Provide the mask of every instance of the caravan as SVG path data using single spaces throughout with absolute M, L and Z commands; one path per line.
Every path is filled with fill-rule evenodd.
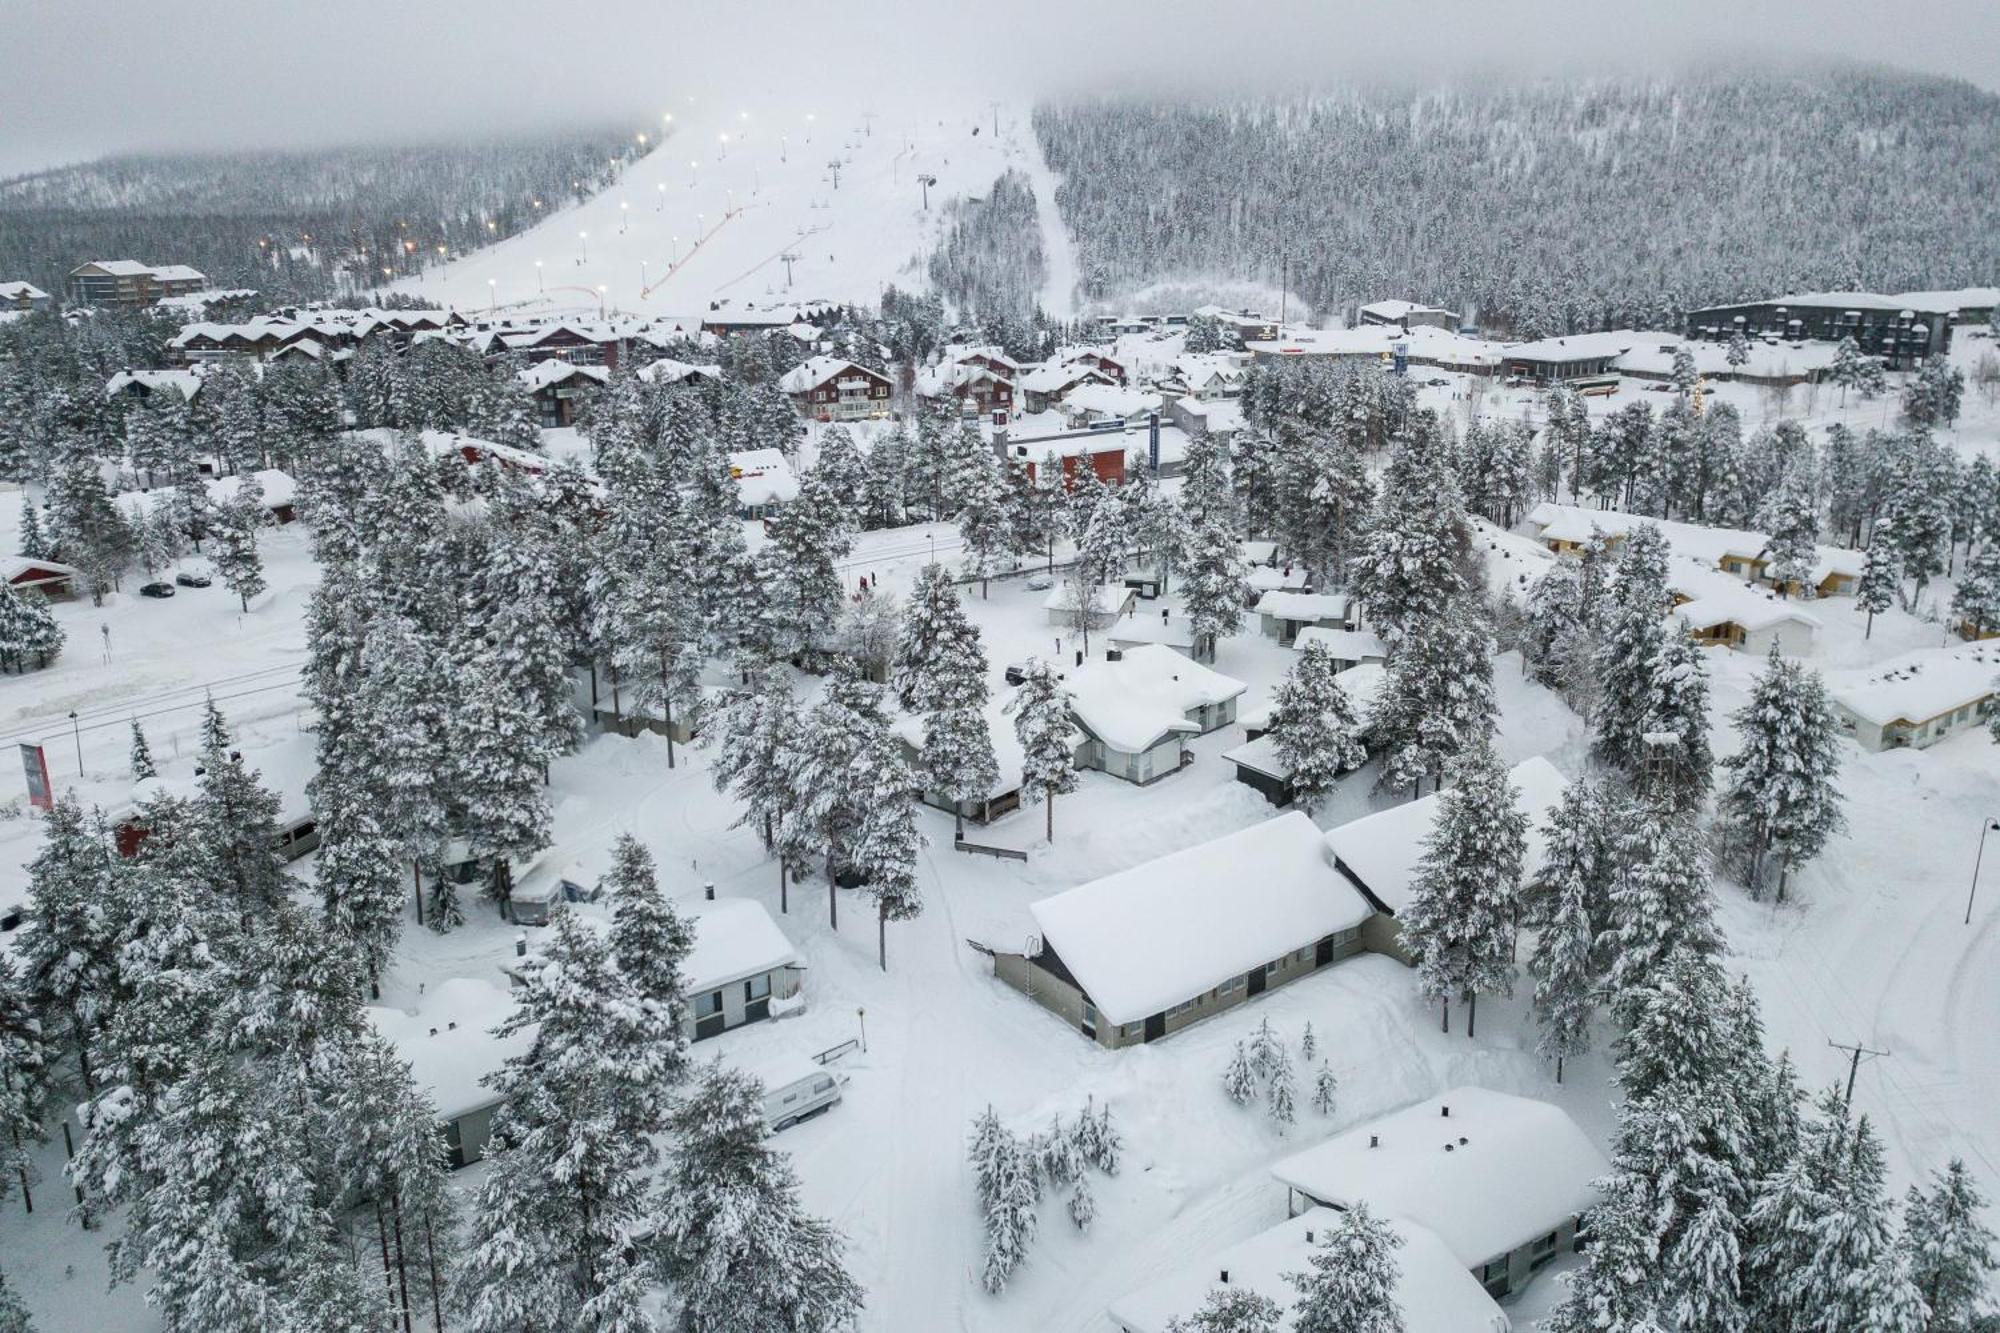
M 749 1072 L 760 1079 L 764 1089 L 764 1116 L 773 1134 L 823 1112 L 840 1101 L 845 1077 L 803 1056 L 782 1055 L 753 1068 Z

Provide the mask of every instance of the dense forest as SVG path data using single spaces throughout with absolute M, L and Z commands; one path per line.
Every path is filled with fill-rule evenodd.
M 1841 67 L 1758 74 L 1713 71 L 1670 79 L 1549 82 L 1409 91 L 1355 89 L 1332 95 L 1229 104 L 1108 98 L 1040 106 L 1034 124 L 1049 164 L 1064 178 L 1056 199 L 1079 247 L 1085 299 L 1116 300 L 1132 288 L 1164 278 L 1252 279 L 1276 285 L 1287 267 L 1292 289 L 1327 312 L 1390 296 L 1439 303 L 1525 337 L 1616 326 L 1677 328 L 1680 311 L 1720 300 L 1808 289 L 1904 290 L 1993 283 L 1999 273 L 2000 99 L 1961 82 L 1883 70 Z
M 0 181 L 0 275 L 60 293 L 66 273 L 87 260 L 113 258 L 194 265 L 221 287 L 251 287 L 278 299 L 328 298 L 416 272 L 424 262 L 482 246 L 533 226 L 545 214 L 605 188 L 646 145 L 621 130 L 555 132 L 541 139 L 453 145 L 349 147 L 314 151 L 119 156 Z
M 1033 187 L 1024 174 L 1012 169 L 997 178 L 986 197 L 955 199 L 948 205 L 949 222 L 944 236 L 929 260 L 929 274 L 936 289 L 967 319 L 1022 318 L 1032 311 L 1045 279 L 1045 261 Z

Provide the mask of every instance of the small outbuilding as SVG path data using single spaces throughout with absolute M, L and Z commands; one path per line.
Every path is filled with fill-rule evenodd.
M 372 1006 L 363 1012 L 372 1026 L 410 1066 L 413 1081 L 430 1098 L 438 1118 L 449 1165 L 455 1170 L 484 1158 L 491 1135 L 493 1116 L 504 1100 L 483 1082 L 512 1058 L 526 1053 L 533 1041 L 532 1029 L 501 1037 L 493 1030 L 513 1013 L 516 1004 L 506 989 L 483 980 L 456 977 L 428 988 L 410 1010 Z
M 1253 609 L 1259 618 L 1261 632 L 1287 646 L 1292 645 L 1301 631 L 1307 628 L 1334 629 L 1349 629 L 1350 599 L 1343 593 L 1309 593 L 1285 590 L 1274 590 L 1263 593 Z
M 1077 764 L 1143 785 L 1177 771 L 1186 764 L 1185 737 L 1206 734 L 1234 721 L 1238 700 L 1248 685 L 1185 657 L 1165 645 L 1148 645 L 1120 652 L 1117 658 L 1092 659 L 1074 670 L 1067 679 L 1072 717 L 1084 738 L 1078 750 Z
M 1131 614 L 1136 603 L 1137 589 L 1106 584 L 1096 586 L 1089 591 L 1088 623 L 1091 629 L 1100 630 Z M 1077 621 L 1079 592 L 1075 583 L 1065 580 L 1054 587 L 1045 598 L 1043 603 L 1049 625 L 1070 627 Z

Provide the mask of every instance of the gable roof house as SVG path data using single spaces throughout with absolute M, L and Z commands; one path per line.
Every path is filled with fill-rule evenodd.
M 1895 748 L 1924 749 L 1959 731 L 1984 725 L 2000 710 L 2000 697 L 1996 697 L 1996 677 L 2000 677 L 2000 643 L 1990 642 L 1916 650 L 1866 669 L 1841 673 L 1828 680 L 1828 692 L 1841 725 L 1863 748 L 1873 751 Z
M 1270 707 L 1242 717 L 1248 740 L 1222 753 L 1222 758 L 1235 766 L 1237 781 L 1256 790 L 1275 806 L 1289 805 L 1297 796 L 1292 786 L 1292 771 L 1278 752 L 1275 735 L 1269 730 Z M 1365 751 L 1372 753 L 1378 746 L 1372 727 L 1373 710 L 1386 682 L 1386 669 L 1378 662 L 1365 662 L 1350 666 L 1339 673 L 1339 684 L 1352 706 Z M 1301 636 L 1321 633 L 1326 631 L 1306 630 Z
M 413 1081 L 430 1097 L 438 1116 L 448 1160 L 453 1170 L 483 1159 L 490 1140 L 493 1116 L 504 1100 L 483 1081 L 512 1058 L 526 1053 L 534 1039 L 530 1029 L 502 1038 L 493 1031 L 516 1007 L 506 989 L 481 979 L 453 978 L 428 988 L 413 1009 L 370 1007 L 363 1011 L 370 1024 L 410 1066 Z
M 516 372 L 516 377 L 527 389 L 536 406 L 539 425 L 546 429 L 573 425 L 583 404 L 598 393 L 608 382 L 611 371 L 606 367 L 551 358 L 536 362 Z
M 1214 731 L 1234 721 L 1238 702 L 1248 685 L 1178 654 L 1168 646 L 1153 644 L 1122 651 L 1118 658 L 1093 659 L 1072 670 L 1065 684 L 1071 696 L 1071 716 L 1084 737 L 1076 763 L 1143 786 L 1178 771 L 1190 761 L 1184 738 Z
M 1434 793 L 1360 818 L 1327 832 L 1323 837 L 1339 869 L 1382 913 L 1370 923 L 1365 942 L 1370 949 L 1411 965 L 1415 961 L 1403 943 L 1395 917 L 1409 905 L 1419 870 L 1440 806 L 1440 794 Z M 1512 767 L 1507 777 L 1528 822 L 1522 883 L 1533 884 L 1540 876 L 1546 854 L 1545 822 L 1549 812 L 1561 801 L 1567 781 L 1547 759 L 1536 756 Z
M 888 415 L 894 386 L 887 376 L 846 359 L 821 354 L 810 358 L 783 374 L 778 385 L 802 415 L 818 421 L 852 421 Z
M 1544 1101 L 1469 1086 L 1459 1087 L 1351 1129 L 1273 1165 L 1271 1174 L 1288 1189 L 1289 1212 L 1295 1216 L 1312 1207 L 1348 1208 L 1364 1203 L 1377 1215 L 1403 1219 L 1430 1229 L 1496 1300 L 1514 1294 L 1564 1249 L 1575 1249 L 1583 1215 L 1601 1200 L 1595 1182 L 1611 1170 L 1602 1152 L 1563 1110 Z
M 1033 998 L 1093 1041 L 1112 1048 L 1155 1041 L 1204 1018 L 1361 951 L 1361 925 L 1374 910 L 1334 869 L 1311 819 L 1293 811 L 1030 904 L 1040 939 L 1026 953 L 990 949 L 996 977 Z

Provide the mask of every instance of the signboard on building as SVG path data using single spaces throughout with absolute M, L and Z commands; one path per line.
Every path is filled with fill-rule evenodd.
M 1399 342 L 1393 345 L 1393 373 L 1399 376 L 1407 375 L 1408 367 L 1408 344 L 1404 342 Z
M 41 746 L 23 743 L 20 747 L 30 806 L 47 811 L 53 809 L 53 791 L 48 772 L 45 755 Z

